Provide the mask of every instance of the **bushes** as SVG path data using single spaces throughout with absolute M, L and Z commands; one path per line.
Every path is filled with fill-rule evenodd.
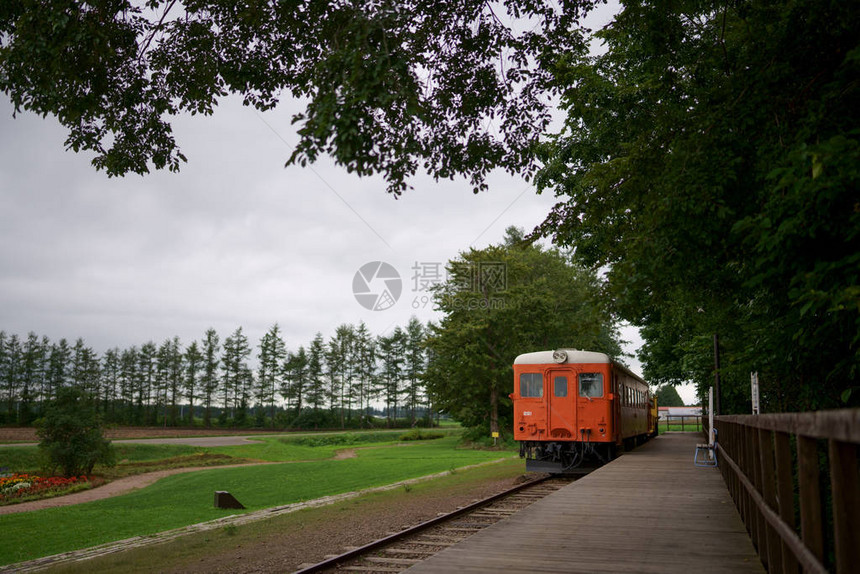
M 446 433 L 423 430 L 419 428 L 414 428 L 409 431 L 400 435 L 399 440 L 404 441 L 427 440 L 439 439 L 444 437 Z
M 91 398 L 82 390 L 75 388 L 60 388 L 57 393 L 56 399 L 50 404 L 37 434 L 41 440 L 39 447 L 43 455 L 46 467 L 53 474 L 59 468 L 64 476 L 68 477 L 91 474 L 96 463 L 112 466 L 116 460 L 110 441 L 104 438 L 102 425 Z
M 349 433 L 290 438 L 286 438 L 278 439 L 285 443 L 311 447 L 332 446 L 349 446 L 361 443 L 373 443 L 390 442 L 394 440 L 394 436 L 390 433 L 363 432 L 358 434 Z

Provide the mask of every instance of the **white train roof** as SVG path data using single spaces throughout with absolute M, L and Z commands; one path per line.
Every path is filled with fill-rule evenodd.
M 527 353 L 517 356 L 514 362 L 515 365 L 540 365 L 563 364 L 605 364 L 614 363 L 619 370 L 636 379 L 644 383 L 645 381 L 639 376 L 607 355 L 603 353 L 573 349 L 561 349 L 554 351 L 552 350 Z M 559 351 L 563 351 L 567 358 L 563 361 L 557 360 L 556 355 Z
M 559 351 L 564 351 L 568 358 L 560 364 L 593 363 L 608 363 L 612 362 L 610 357 L 603 353 L 573 349 L 559 349 Z M 516 358 L 514 364 L 547 364 L 560 363 L 553 358 L 556 351 L 541 351 L 522 354 Z

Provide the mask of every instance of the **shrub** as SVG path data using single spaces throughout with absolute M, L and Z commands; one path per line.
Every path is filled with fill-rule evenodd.
M 41 440 L 39 447 L 45 459 L 46 466 L 53 475 L 59 468 L 65 477 L 91 474 L 94 466 L 98 463 L 110 466 L 115 463 L 115 455 L 109 440 L 104 438 L 101 422 L 90 397 L 82 390 L 75 388 L 60 388 L 55 399 L 49 406 L 37 434 Z
M 414 428 L 409 431 L 400 435 L 399 440 L 401 441 L 430 440 L 442 438 L 446 435 L 441 432 L 426 431 L 419 428 Z
M 358 434 L 352 433 L 330 434 L 316 436 L 302 437 L 289 437 L 278 439 L 287 444 L 293 444 L 310 447 L 337 446 L 349 446 L 357 444 L 369 443 L 388 442 L 393 440 L 393 435 L 389 433 L 366 432 Z

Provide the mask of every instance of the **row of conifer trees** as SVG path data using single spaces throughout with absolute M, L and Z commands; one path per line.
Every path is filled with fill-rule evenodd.
M 387 334 L 372 335 L 364 323 L 339 325 L 327 341 L 320 332 L 308 344 L 289 351 L 278 323 L 273 325 L 253 347 L 241 326 L 223 339 L 214 329 L 209 328 L 201 339 L 185 344 L 176 336 L 156 345 L 153 341 L 123 349 L 113 347 L 99 354 L 80 338 L 71 346 L 65 338 L 54 342 L 31 332 L 24 338 L 0 330 L 0 424 L 31 425 L 39 419 L 58 388 L 65 386 L 81 388 L 93 398 L 105 422 L 135 425 L 202 425 L 304 427 L 355 427 L 381 423 L 368 415 L 372 412 L 384 413 L 384 425 L 394 425 L 398 417 L 414 425 L 429 417 L 430 405 L 423 378 L 427 360 L 424 343 L 428 329 L 413 317 L 405 327 L 398 326 Z

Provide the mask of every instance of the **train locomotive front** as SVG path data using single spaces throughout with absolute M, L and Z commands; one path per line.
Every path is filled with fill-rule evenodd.
M 526 470 L 539 472 L 564 473 L 589 460 L 603 463 L 613 459 L 620 448 L 630 448 L 657 432 L 648 385 L 630 370 L 602 353 L 569 349 L 528 353 L 518 356 L 514 364 L 514 392 L 510 395 L 514 408 L 514 438 L 520 442 L 520 456 L 526 459 Z

